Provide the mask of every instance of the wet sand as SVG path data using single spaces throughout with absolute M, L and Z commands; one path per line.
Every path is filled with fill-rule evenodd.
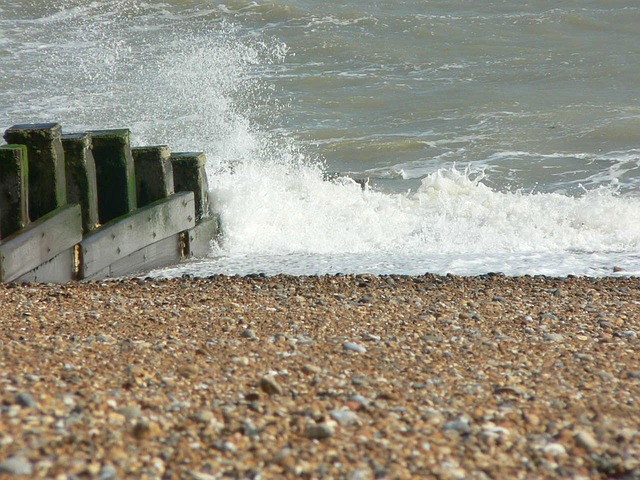
M 59 285 L 0 285 L 0 477 L 125 479 L 310 478 L 326 479 L 465 478 L 640 478 L 640 278 L 590 278 L 421 276 L 417 277 L 360 275 L 315 277 L 214 277 L 206 279 L 138 280 Z

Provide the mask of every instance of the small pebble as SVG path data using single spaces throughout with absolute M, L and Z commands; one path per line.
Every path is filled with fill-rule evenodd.
M 33 467 L 29 460 L 25 456 L 15 455 L 1 462 L 0 463 L 0 474 L 19 475 L 33 475 Z
M 566 449 L 562 444 L 556 443 L 548 443 L 543 449 L 546 454 L 556 457 L 563 457 L 567 455 Z
M 340 425 L 344 426 L 357 425 L 360 421 L 358 415 L 354 412 L 348 409 L 338 409 L 330 411 L 330 417 L 337 421 Z
M 325 422 L 323 423 L 309 425 L 306 429 L 305 434 L 306 438 L 315 439 L 324 439 L 329 438 L 335 435 L 335 428 L 330 424 Z
M 269 395 L 278 395 L 282 394 L 282 389 L 276 380 L 272 375 L 264 375 L 260 380 L 259 385 L 262 390 Z
M 365 397 L 361 395 L 354 395 L 349 398 L 349 402 L 351 402 L 355 404 L 360 408 L 367 408 L 370 404 L 369 400 Z
M 109 464 L 106 464 L 102 466 L 102 467 L 99 474 L 99 480 L 115 480 L 118 478 L 118 474 L 116 469 L 113 465 Z
M 32 408 L 37 408 L 38 404 L 30 393 L 26 392 L 22 392 L 16 396 L 16 404 L 17 404 L 23 407 Z
M 638 333 L 632 330 L 625 330 L 627 331 L 623 331 L 616 333 L 616 336 L 624 338 L 634 339 L 638 337 Z
M 582 447 L 588 451 L 592 451 L 596 450 L 599 444 L 593 436 L 589 433 L 583 430 L 582 430 L 575 433 L 574 437 L 576 444 Z
M 241 333 L 241 337 L 245 338 L 249 340 L 257 340 L 258 338 L 254 331 L 250 329 L 246 329 Z
M 469 433 L 471 430 L 469 423 L 469 421 L 464 418 L 460 418 L 455 420 L 448 422 L 444 425 L 443 430 L 451 430 L 463 434 Z
M 342 345 L 343 349 L 347 351 L 351 351 L 359 353 L 364 353 L 366 352 L 366 348 L 356 343 L 352 342 L 346 342 Z
M 554 333 L 549 333 L 544 335 L 543 336 L 543 340 L 550 342 L 561 342 L 564 340 L 564 336 L 562 334 Z

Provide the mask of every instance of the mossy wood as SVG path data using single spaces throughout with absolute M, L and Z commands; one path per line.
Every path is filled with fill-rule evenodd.
M 173 168 L 174 180 L 174 187 L 176 192 L 183 191 L 189 191 L 194 192 L 195 196 L 196 212 L 196 221 L 198 222 L 205 218 L 209 218 L 211 213 L 210 205 L 208 195 L 208 185 L 205 167 L 206 163 L 206 157 L 204 153 L 200 152 L 176 152 L 171 155 L 171 160 Z
M 81 205 L 83 231 L 88 232 L 95 229 L 99 225 L 97 188 L 95 163 L 92 151 L 91 136 L 86 133 L 62 134 L 62 143 L 65 154 L 65 160 L 67 191 L 67 199 L 69 203 L 77 203 Z
M 66 250 L 72 248 L 82 240 L 81 212 L 79 205 L 67 205 L 51 212 L 28 225 L 22 230 L 4 239 L 0 244 L 0 281 L 12 281 L 52 259 L 57 255 Z
M 96 171 L 98 198 L 98 209 L 99 219 L 102 224 L 133 211 L 137 207 L 136 196 L 136 185 L 134 164 L 130 146 L 130 131 L 126 129 L 118 129 L 116 130 L 109 130 L 91 131 L 93 149 Z
M 165 198 L 174 193 L 173 172 L 172 165 L 170 157 L 171 151 L 169 147 L 165 145 L 155 146 L 136 147 L 131 149 L 134 161 L 137 192 L 137 198 L 138 206 L 144 206 L 155 201 Z
M 64 152 L 61 141 L 61 126 L 56 123 L 14 125 L 5 131 L 4 137 L 8 144 L 19 144 L 26 145 L 28 153 L 29 173 L 29 216 L 32 221 L 66 204 L 66 189 Z
M 91 278 L 112 264 L 145 247 L 163 239 L 194 227 L 195 223 L 195 213 L 194 194 L 190 192 L 181 192 L 173 195 L 166 199 L 155 202 L 110 222 L 85 237 L 80 244 L 80 268 L 79 275 L 81 279 Z
M 28 208 L 28 165 L 27 148 L 23 145 L 11 145 L 0 146 L 0 238 L 6 237 L 25 227 L 29 223 Z

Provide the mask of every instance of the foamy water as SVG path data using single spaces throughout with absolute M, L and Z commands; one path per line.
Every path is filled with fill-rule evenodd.
M 309 274 L 362 272 L 417 274 L 425 272 L 471 274 L 499 271 L 509 274 L 599 275 L 640 273 L 640 196 L 636 194 L 640 178 L 640 88 L 640 52 L 637 33 L 640 8 L 632 2 L 545 7 L 487 2 L 472 9 L 443 2 L 350 2 L 348 6 L 331 2 L 191 2 L 175 0 L 155 4 L 131 0 L 108 2 L 58 1 L 0 2 L 0 116 L 3 129 L 15 123 L 58 121 L 66 131 L 116 127 L 131 127 L 136 144 L 168 143 L 175 150 L 206 151 L 211 198 L 222 223 L 223 235 L 213 244 L 210 257 L 152 273 L 156 275 L 276 273 Z M 364 189 L 352 179 L 369 181 Z

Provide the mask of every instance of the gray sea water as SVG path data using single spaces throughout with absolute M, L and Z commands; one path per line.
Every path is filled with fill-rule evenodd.
M 160 271 L 155 275 L 275 273 L 314 274 L 342 272 L 479 274 L 484 272 L 609 275 L 616 266 L 635 276 L 640 270 L 640 4 L 633 1 L 459 1 L 392 0 L 347 2 L 299 0 L 258 1 L 0 0 L 0 129 L 24 122 L 60 122 L 64 131 L 130 127 L 136 144 L 169 144 L 176 150 L 202 150 L 207 154 L 211 198 L 222 221 L 223 237 L 214 240 L 210 257 Z M 354 179 L 368 181 L 364 190 Z

